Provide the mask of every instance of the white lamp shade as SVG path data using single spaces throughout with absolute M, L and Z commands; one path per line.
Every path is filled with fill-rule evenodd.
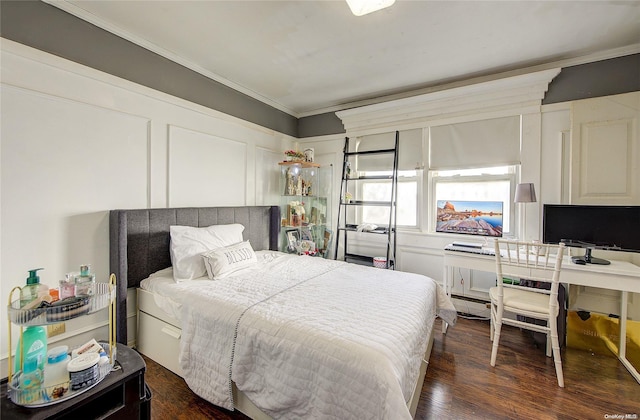
M 390 6 L 394 4 L 396 0 L 346 0 L 352 12 L 356 16 L 360 16 L 382 9 Z
M 517 185 L 515 193 L 515 198 L 514 203 L 527 203 L 536 202 L 536 197 L 534 185 L 533 183 L 522 183 Z

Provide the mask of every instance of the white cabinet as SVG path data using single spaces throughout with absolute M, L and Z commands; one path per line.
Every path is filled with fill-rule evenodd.
M 462 268 L 457 268 L 454 272 L 454 278 L 451 290 L 451 294 L 465 298 L 471 298 L 489 302 L 489 289 L 496 285 L 496 277 L 495 273 L 474 270 Z

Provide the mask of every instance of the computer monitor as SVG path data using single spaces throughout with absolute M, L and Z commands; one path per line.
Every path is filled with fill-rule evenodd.
M 484 236 L 497 237 L 501 237 L 503 233 L 503 202 L 490 201 L 437 200 L 437 209 L 436 232 Z
M 640 252 L 640 206 L 586 205 L 545 204 L 543 208 L 543 243 L 556 243 L 563 242 L 568 246 L 585 248 L 585 255 L 572 258 L 573 262 L 580 264 L 609 264 L 609 261 L 591 256 L 591 250 L 596 249 L 615 251 Z

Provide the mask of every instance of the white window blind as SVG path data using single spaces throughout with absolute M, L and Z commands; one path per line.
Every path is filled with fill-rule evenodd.
M 398 170 L 415 170 L 417 166 L 422 166 L 422 129 L 399 131 Z M 393 149 L 395 142 L 395 132 L 387 133 L 363 136 L 356 140 L 356 150 L 359 152 L 364 151 L 386 149 Z M 360 172 L 371 171 L 391 171 L 393 167 L 392 155 L 386 154 L 382 155 L 363 155 L 357 157 L 355 170 Z
M 473 168 L 506 165 L 514 165 L 520 163 L 520 116 L 509 117 L 430 127 L 430 151 L 429 168 L 433 170 Z

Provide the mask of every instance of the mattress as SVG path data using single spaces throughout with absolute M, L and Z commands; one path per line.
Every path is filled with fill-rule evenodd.
M 328 417 L 339 418 L 411 418 L 407 404 L 418 379 L 419 367 L 426 349 L 434 318 L 438 315 L 450 323 L 455 323 L 455 310 L 439 285 L 432 279 L 419 275 L 372 268 L 317 258 L 294 256 L 271 251 L 259 251 L 257 265 L 221 280 L 199 279 L 178 284 L 173 282 L 171 269 L 156 273 L 141 283 L 143 289 L 153 292 L 157 305 L 181 323 L 180 365 L 187 383 L 194 392 L 217 405 L 233 410 L 232 381 L 258 407 L 274 418 Z

